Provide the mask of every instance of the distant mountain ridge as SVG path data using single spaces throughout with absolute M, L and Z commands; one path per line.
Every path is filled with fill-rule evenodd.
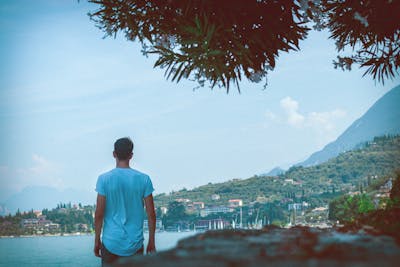
M 183 199 L 187 198 L 193 201 L 202 201 L 209 205 L 225 205 L 229 199 L 240 198 L 247 204 L 254 201 L 265 201 L 274 202 L 279 201 L 290 193 L 294 193 L 299 196 L 303 193 L 315 202 L 321 193 L 333 188 L 340 189 L 347 183 L 359 184 L 361 179 L 373 175 L 384 176 L 389 174 L 400 166 L 400 136 L 393 137 L 380 137 L 359 147 L 358 149 L 346 152 L 317 166 L 305 167 L 292 167 L 284 173 L 278 176 L 256 176 L 246 179 L 234 179 L 226 182 L 214 184 L 210 183 L 190 190 L 183 189 L 169 194 L 159 194 L 154 197 L 157 207 L 165 206 L 172 200 L 179 198 Z M 0 204 L 0 216 L 10 213 L 14 214 L 18 208 L 22 211 L 39 210 L 46 208 L 54 208 L 59 202 L 76 204 L 80 202 L 84 204 L 95 204 L 95 191 L 90 192 L 82 190 L 67 189 L 62 191 L 49 187 L 36 186 L 26 188 L 8 199 L 5 203 Z M 210 197 L 214 194 L 219 194 L 220 200 L 214 200 Z
M 9 198 L 2 204 L 0 204 L 0 216 L 5 215 L 9 213 L 14 214 L 19 208 L 21 212 L 22 211 L 37 210 L 41 210 L 44 208 L 55 208 L 57 204 L 61 202 L 66 203 L 70 202 L 74 204 L 81 203 L 84 205 L 88 204 L 93 205 L 96 200 L 96 196 L 94 192 L 90 192 L 85 190 L 77 190 L 69 188 L 70 189 L 60 190 L 52 187 L 42 186 L 31 186 L 25 188 L 21 191 L 13 195 Z
M 344 160 L 334 164 L 329 164 L 328 160 L 333 158 L 346 151 L 352 150 L 362 143 L 373 140 L 375 136 L 390 135 L 400 135 L 400 108 L 398 107 L 400 102 L 400 84 L 387 93 L 381 98 L 361 117 L 357 120 L 341 135 L 333 142 L 329 144 L 323 149 L 313 154 L 306 160 L 295 166 L 313 166 L 325 162 L 330 166 L 337 166 L 346 161 L 350 162 L 349 158 L 343 156 Z M 275 168 L 268 173 L 262 175 L 262 179 L 256 176 L 245 180 L 233 181 L 217 184 L 213 184 L 199 187 L 189 191 L 183 190 L 176 192 L 172 195 L 162 194 L 155 196 L 156 201 L 163 204 L 172 197 L 181 198 L 190 197 L 191 199 L 200 201 L 204 199 L 205 192 L 212 194 L 217 193 L 221 195 L 221 203 L 229 198 L 242 198 L 247 192 L 251 192 L 252 198 L 254 197 L 254 192 L 258 192 L 260 196 L 279 195 L 275 189 L 274 180 L 265 176 L 286 176 L 290 177 L 315 176 L 321 177 L 321 171 L 312 169 L 290 169 L 286 172 L 279 168 Z M 84 204 L 94 204 L 95 200 L 95 193 L 69 189 L 62 191 L 48 187 L 29 187 L 11 197 L 4 203 L 0 203 L 0 216 L 9 212 L 14 213 L 19 208 L 21 211 L 33 209 L 52 208 L 61 202 L 67 203 L 70 201 L 74 203 L 81 202 Z M 340 177 L 336 177 L 336 180 L 353 180 L 366 175 L 358 175 L 346 173 Z M 399 157 L 397 154 L 394 158 L 397 164 Z M 313 183 L 318 184 L 314 179 L 310 179 Z M 310 173 L 317 173 L 318 175 L 310 175 Z M 330 173 L 326 177 L 332 176 L 334 174 Z M 229 192 L 229 197 L 223 198 Z M 372 173 L 373 168 L 367 170 Z M 46 199 L 42 197 L 47 195 Z M 280 189 L 283 187 L 276 187 Z
M 313 166 L 325 162 L 341 153 L 352 149 L 361 143 L 372 140 L 375 136 L 390 135 L 395 135 L 400 134 L 400 85 L 399 85 L 388 92 L 375 103 L 363 116 L 358 119 L 335 140 L 327 145 L 321 150 L 312 154 L 308 159 L 300 163 L 296 164 L 296 166 Z
M 360 185 L 368 182 L 368 177 L 374 176 L 381 177 L 392 175 L 395 170 L 399 168 L 400 164 L 400 135 L 395 136 L 386 136 L 376 137 L 371 141 L 359 146 L 359 148 L 342 153 L 336 157 L 315 166 L 306 167 L 298 166 L 294 166 L 279 176 L 254 176 L 247 179 L 235 179 L 220 183 L 203 185 L 189 190 L 185 189 L 167 194 L 159 194 L 154 197 L 156 206 L 167 206 L 169 202 L 179 199 L 189 199 L 194 202 L 204 202 L 207 206 L 226 205 L 230 199 L 242 199 L 244 203 L 248 204 L 256 201 L 265 202 L 280 202 L 285 198 L 293 198 L 304 196 L 309 202 L 315 205 L 325 205 L 328 197 L 335 197 L 342 192 L 353 190 L 352 187 Z M 213 194 L 218 194 L 220 198 L 216 199 L 211 198 Z M 334 189 L 335 193 L 331 193 Z
M 268 176 L 277 176 L 282 174 L 286 171 L 285 170 L 279 167 L 276 167 L 272 169 L 268 172 L 264 174 L 261 175 Z

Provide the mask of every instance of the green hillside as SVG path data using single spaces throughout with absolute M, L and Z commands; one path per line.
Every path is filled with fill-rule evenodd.
M 185 189 L 167 194 L 160 194 L 155 197 L 156 206 L 164 206 L 178 198 L 185 198 L 194 201 L 201 201 L 208 205 L 226 204 L 229 199 L 238 198 L 243 199 L 244 205 L 254 202 L 274 202 L 289 199 L 296 201 L 307 200 L 314 206 L 319 205 L 335 197 L 343 192 L 358 190 L 361 186 L 366 186 L 374 179 L 391 174 L 396 169 L 400 167 L 400 136 L 383 136 L 361 145 L 357 149 L 343 153 L 336 157 L 322 164 L 310 167 L 293 167 L 281 175 L 272 177 L 266 176 L 256 176 L 246 179 L 236 179 L 221 183 L 209 184 L 189 190 Z M 214 194 L 219 194 L 220 200 L 214 200 L 210 198 Z
M 289 177 L 298 180 L 304 181 L 304 185 L 309 192 L 318 192 L 318 190 L 326 190 L 333 187 L 337 190 L 345 190 L 352 186 L 357 186 L 365 184 L 374 176 L 384 176 L 390 174 L 395 169 L 400 167 L 400 136 L 385 136 L 374 138 L 374 140 L 361 145 L 357 149 L 343 153 L 336 157 L 322 164 L 311 167 L 294 167 L 288 170 L 283 177 Z
M 307 166 L 313 166 L 324 162 L 331 158 L 338 156 L 342 152 L 352 149 L 361 142 L 365 142 L 372 139 L 377 136 L 390 135 L 396 135 L 400 134 L 400 110 L 397 105 L 400 101 L 400 85 L 393 88 L 372 105 L 364 115 L 355 121 L 334 141 L 325 146 L 322 150 L 314 153 L 306 160 L 298 165 Z

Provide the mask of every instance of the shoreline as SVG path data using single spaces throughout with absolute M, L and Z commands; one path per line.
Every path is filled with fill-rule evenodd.
M 0 239 L 4 239 L 21 238 L 28 238 L 47 237 L 61 237 L 66 236 L 64 237 L 71 236 L 94 236 L 94 233 L 87 233 L 78 232 L 74 233 L 67 233 L 47 234 L 42 234 L 44 235 L 39 234 L 27 235 L 14 235 L 4 236 L 0 236 Z M 157 231 L 157 233 L 162 233 L 160 232 L 167 233 L 183 233 L 192 232 L 201 233 L 201 231 L 184 231 L 180 232 L 170 231 Z M 143 233 L 149 233 L 147 232 L 143 231 L 145 232 Z
M 95 234 L 91 233 L 82 233 L 78 232 L 76 233 L 64 233 L 50 234 L 46 234 L 40 235 L 42 234 L 26 235 L 16 235 L 4 236 L 0 236 L 0 239 L 4 239 L 19 238 L 27 238 L 46 237 L 54 237 L 73 236 L 91 236 Z

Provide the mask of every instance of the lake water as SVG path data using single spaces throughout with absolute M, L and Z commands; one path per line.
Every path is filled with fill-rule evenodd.
M 94 235 L 81 235 L 79 236 L 58 236 L 36 237 L 4 238 L 0 238 L 0 266 L 78 266 L 82 267 L 87 266 L 100 266 L 100 259 L 94 256 L 93 251 Z M 156 234 L 156 247 L 158 251 L 166 250 L 174 247 L 180 239 L 193 235 L 195 232 L 162 232 Z M 147 237 L 145 232 L 145 247 L 147 244 Z

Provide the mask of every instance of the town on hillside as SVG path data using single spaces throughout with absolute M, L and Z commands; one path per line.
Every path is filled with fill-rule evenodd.
M 225 205 L 207 205 L 202 201 L 194 201 L 184 198 L 176 198 L 166 206 L 160 206 L 156 208 L 157 217 L 156 226 L 157 231 L 198 231 L 232 229 L 259 229 L 270 224 L 286 227 L 297 225 L 320 227 L 330 227 L 335 221 L 331 219 L 336 215 L 329 211 L 332 205 L 313 207 L 306 201 L 296 201 L 290 198 L 286 197 L 281 199 L 280 205 L 273 206 L 264 199 L 259 197 L 255 202 L 246 203 L 241 199 L 229 199 Z M 94 230 L 94 214 L 95 206 L 67 203 L 69 204 L 59 203 L 56 208 L 50 210 L 46 209 L 40 211 L 18 212 L 14 215 L 8 215 L 0 218 L 0 236 L 44 235 L 92 234 Z M 388 199 L 394 178 L 390 178 L 380 186 L 368 200 L 373 205 L 371 209 L 381 208 Z M 350 198 L 366 196 L 363 191 L 351 191 L 345 195 Z M 221 195 L 213 194 L 209 196 L 211 201 L 219 201 Z M 148 221 L 144 220 L 144 231 L 148 230 Z M 371 180 L 379 180 L 376 176 Z
M 217 184 L 209 184 L 190 190 L 183 189 L 169 194 L 159 194 L 154 197 L 157 217 L 157 231 L 200 231 L 226 229 L 259 229 L 267 225 L 276 225 L 282 227 L 300 225 L 318 227 L 326 227 L 353 221 L 361 215 L 396 205 L 390 195 L 394 184 L 399 184 L 400 175 L 395 173 L 400 163 L 400 136 L 383 136 L 366 143 L 354 150 L 343 153 L 336 157 L 318 165 L 309 167 L 295 166 L 278 176 L 257 176 L 246 179 L 236 179 Z M 33 210 L 0 216 L 0 236 L 43 235 L 87 234 L 93 233 L 94 214 L 95 206 L 69 203 L 58 203 L 54 209 Z M 144 220 L 144 229 L 147 230 L 147 220 Z

